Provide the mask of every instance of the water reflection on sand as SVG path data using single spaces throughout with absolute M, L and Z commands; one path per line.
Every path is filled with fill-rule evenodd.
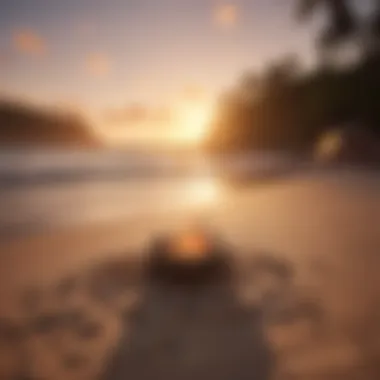
M 0 238 L 6 239 L 10 237 L 33 233 L 65 227 L 84 226 L 94 223 L 114 222 L 120 220 L 127 222 L 133 222 L 139 219 L 178 213 L 205 212 L 221 201 L 223 189 L 218 179 L 210 177 L 195 178 L 155 179 L 137 180 L 133 181 L 79 182 L 4 189 L 0 193 L 0 206 L 2 210 L 0 217 Z

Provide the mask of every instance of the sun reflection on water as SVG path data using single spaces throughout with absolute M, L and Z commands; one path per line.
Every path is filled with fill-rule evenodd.
M 216 179 L 212 178 L 205 179 L 190 183 L 186 186 L 185 197 L 185 201 L 189 201 L 189 204 L 193 204 L 201 206 L 205 206 L 214 204 L 218 202 L 221 198 L 222 192 L 221 186 Z

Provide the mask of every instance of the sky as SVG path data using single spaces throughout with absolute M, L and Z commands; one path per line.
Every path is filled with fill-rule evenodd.
M 195 139 L 203 131 L 193 125 L 201 123 L 212 113 L 212 106 L 220 93 L 235 83 L 245 71 L 261 69 L 266 63 L 293 52 L 306 62 L 313 60 L 313 37 L 310 26 L 297 23 L 294 14 L 296 0 L 66 0 L 0 0 L 0 95 L 47 105 L 56 105 L 84 113 L 106 137 L 130 142 L 147 139 Z

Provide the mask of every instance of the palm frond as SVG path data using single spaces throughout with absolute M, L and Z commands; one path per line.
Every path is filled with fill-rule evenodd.
M 324 1 L 325 0 L 298 0 L 298 5 L 296 10 L 297 16 L 298 19 L 303 20 L 310 17 L 313 13 L 315 9 L 318 5 Z

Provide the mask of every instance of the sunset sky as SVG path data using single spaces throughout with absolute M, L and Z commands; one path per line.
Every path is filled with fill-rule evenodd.
M 201 123 L 211 114 L 213 101 L 222 90 L 235 82 L 244 71 L 261 67 L 267 62 L 288 53 L 295 53 L 308 62 L 312 60 L 313 49 L 311 28 L 297 23 L 294 16 L 295 0 L 238 0 L 232 1 L 202 0 L 2 0 L 0 15 L 0 95 L 29 100 L 41 104 L 57 105 L 81 111 L 109 136 L 128 140 L 192 138 L 202 131 L 190 130 L 196 122 Z

